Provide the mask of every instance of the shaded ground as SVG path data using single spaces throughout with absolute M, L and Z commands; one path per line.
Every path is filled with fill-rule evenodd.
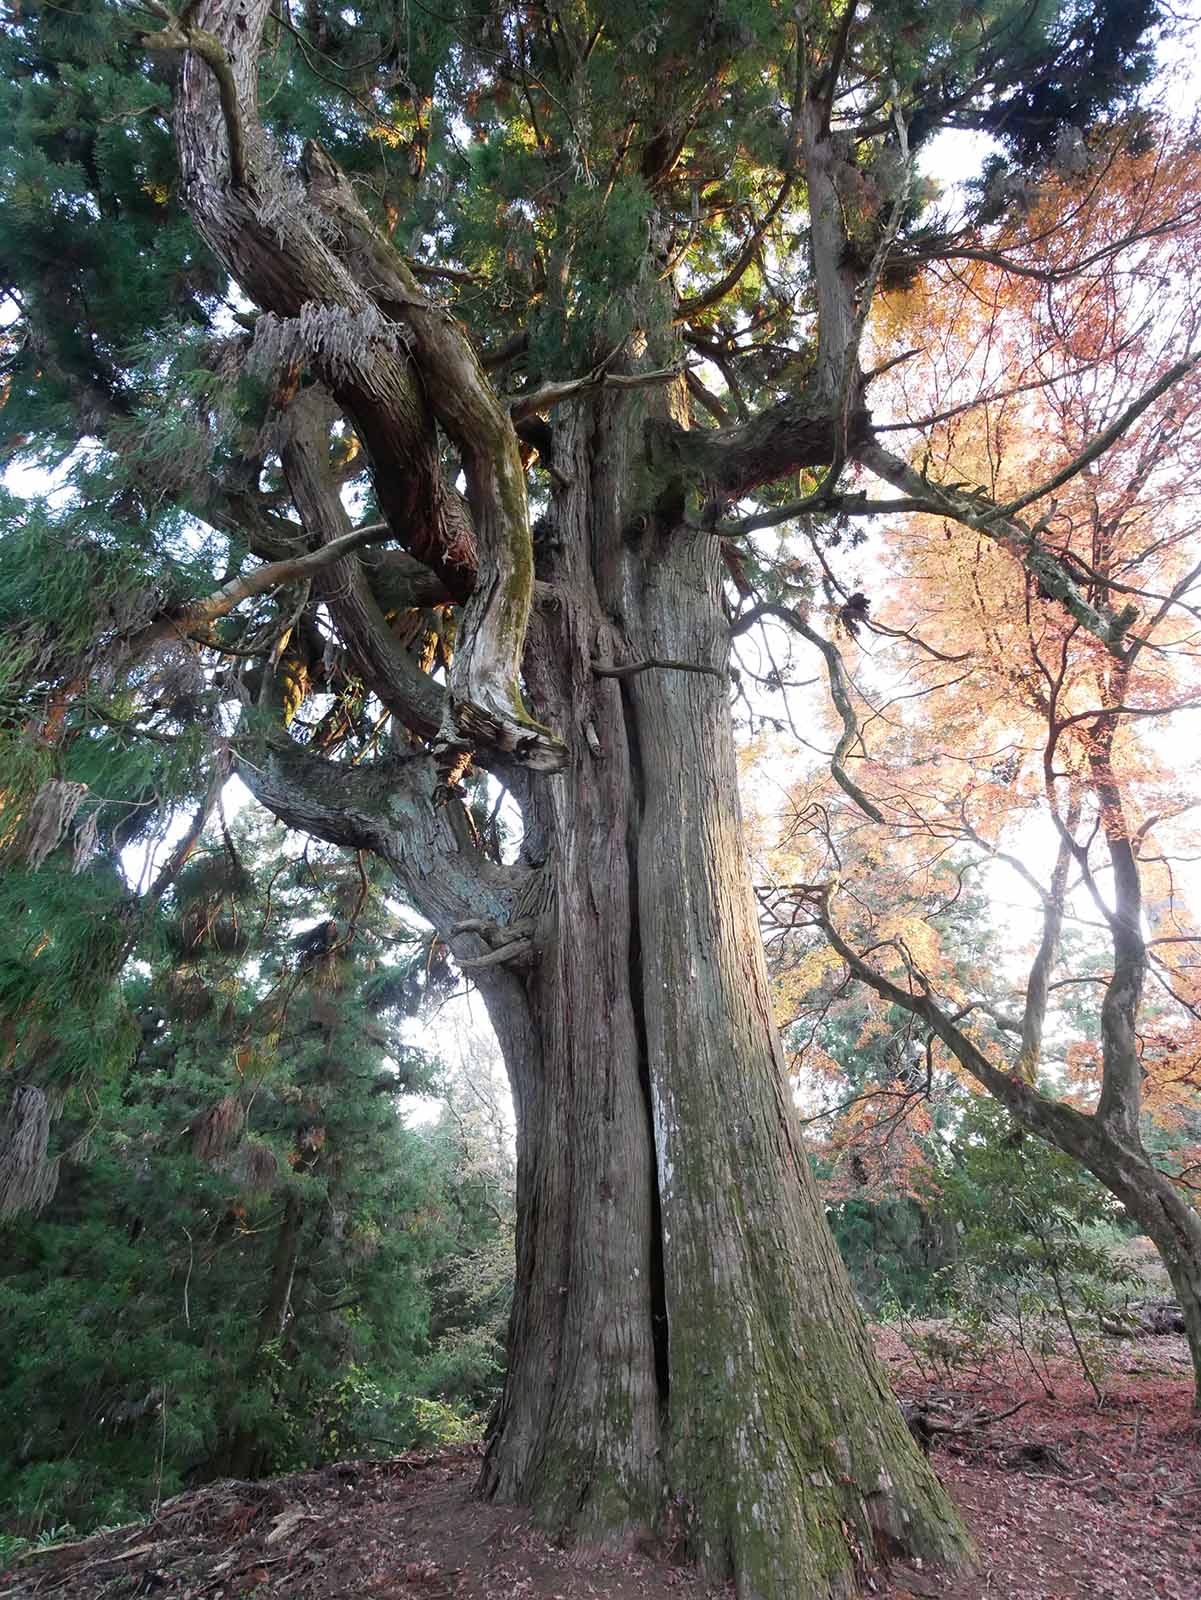
M 1112 1346 L 1101 1408 L 1074 1362 L 1062 1354 L 1049 1362 L 1050 1397 L 1028 1369 L 1004 1358 L 970 1374 L 917 1370 L 897 1335 L 884 1331 L 879 1343 L 902 1399 L 921 1406 L 934 1431 L 932 1458 L 973 1529 L 983 1560 L 976 1574 L 955 1579 L 904 1568 L 876 1575 L 870 1593 L 882 1600 L 1195 1600 L 1201 1590 L 1201 1422 L 1192 1411 L 1187 1352 L 1179 1337 L 1145 1338 Z M 177 1600 L 532 1600 L 701 1600 L 712 1593 L 664 1550 L 648 1545 L 614 1557 L 552 1548 L 509 1509 L 478 1505 L 470 1496 L 478 1459 L 473 1449 L 461 1449 L 382 1462 L 350 1463 L 258 1484 L 223 1482 L 167 1501 L 154 1520 L 31 1557 L 0 1579 L 0 1600 L 51 1596 L 98 1600 L 157 1595 Z M 1019 1405 L 1020 1410 L 977 1427 L 972 1421 Z
M 513 1509 L 482 1505 L 470 1496 L 479 1465 L 478 1449 L 466 1448 L 430 1454 L 414 1453 L 389 1462 L 352 1462 L 261 1483 L 222 1481 L 167 1501 L 155 1520 L 34 1557 L 0 1580 L 0 1597 L 67 1596 L 81 1600 L 118 1600 L 145 1595 L 174 1600 L 229 1600 L 249 1596 L 263 1600 L 518 1600 L 699 1600 L 710 1593 L 688 1569 L 668 1563 L 660 1553 L 635 1550 L 614 1557 L 556 1549 L 530 1530 Z
M 973 1577 L 937 1581 L 926 1574 L 894 1573 L 876 1592 L 893 1600 L 914 1596 L 953 1600 L 1197 1600 L 1201 1595 L 1201 1418 L 1192 1410 L 1193 1388 L 1187 1348 L 1182 1336 L 1150 1337 L 1107 1344 L 1101 1407 L 1070 1352 L 1062 1352 L 1047 1363 L 1050 1397 L 1018 1351 L 965 1377 L 918 1373 L 897 1334 L 882 1329 L 877 1341 L 902 1401 L 924 1402 L 928 1416 L 956 1420 L 1005 1411 L 1021 1400 L 1021 1410 L 990 1425 L 935 1437 L 931 1458 L 972 1530 L 983 1560 Z

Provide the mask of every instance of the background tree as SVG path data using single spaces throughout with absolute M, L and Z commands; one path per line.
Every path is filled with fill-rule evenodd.
M 978 1361 L 1007 1344 L 1036 1362 L 1043 1341 L 1075 1338 L 1087 1375 L 1098 1377 L 1104 1364 L 1096 1358 L 1103 1317 L 1114 1326 L 1126 1300 L 1150 1288 L 1148 1277 L 1134 1270 L 1130 1223 L 1115 1200 L 1078 1162 L 1026 1134 L 945 1051 L 912 1010 L 885 1003 L 858 982 L 806 919 L 784 930 L 772 914 L 766 943 L 783 1009 L 782 1028 L 830 1224 L 862 1301 L 873 1314 L 950 1318 L 951 1327 L 907 1335 L 918 1354 Z M 943 949 L 953 956 L 956 981 L 979 995 L 990 991 L 989 974 L 1004 970 L 1005 946 L 989 900 L 973 883 L 968 861 L 949 858 L 932 877 L 942 896 L 908 908 L 915 928 L 928 917 Z M 1069 988 L 1045 1047 L 1043 1072 L 1068 1075 L 1075 1048 L 1096 1024 L 1089 984 Z M 1083 952 L 1072 929 L 1065 938 L 1076 974 L 1105 964 L 1095 936 Z M 1181 1140 L 1171 1123 L 1155 1126 L 1160 1157 L 1179 1160 Z M 1009 994 L 996 984 L 996 1009 L 1010 1002 Z
M 793 835 L 808 834 L 809 866 L 780 872 L 826 882 L 801 892 L 818 927 L 852 975 L 914 1020 L 926 1049 L 944 1051 L 1004 1104 L 1019 1123 L 1085 1164 L 1157 1245 L 1180 1301 L 1201 1380 L 1201 1222 L 1184 1160 L 1147 1148 L 1147 1111 L 1182 1124 L 1195 1120 L 1196 927 L 1179 869 L 1189 850 L 1183 820 L 1195 805 L 1196 767 L 1156 727 L 1175 729 L 1199 702 L 1194 639 L 1198 569 L 1192 535 L 1199 416 L 1195 368 L 1198 213 L 1191 176 L 1192 133 L 1144 130 L 1133 144 L 1099 147 L 1081 176 L 1046 179 L 1010 254 L 1018 224 L 969 257 L 936 300 L 923 286 L 911 311 L 894 300 L 879 327 L 886 344 L 923 332 L 927 368 L 903 378 L 904 404 L 936 415 L 920 444 L 928 465 L 983 485 L 981 498 L 1031 505 L 1048 546 L 1095 610 L 1128 609 L 1120 646 L 1104 649 L 1037 574 L 1019 569 L 976 530 L 942 516 L 897 529 L 890 544 L 907 622 L 888 664 L 864 660 L 853 688 L 838 642 L 826 642 L 847 687 L 844 751 L 857 755 L 856 779 L 837 794 L 823 777 L 798 793 Z M 1027 951 L 1023 934 L 985 961 L 955 925 L 965 879 L 999 866 L 1019 878 L 1042 927 Z M 1155 371 L 1181 374 L 1159 399 L 1148 399 L 1145 381 Z M 1059 1035 L 1051 1063 L 1043 1044 L 1051 1029 Z M 1065 939 L 1065 924 L 1093 935 Z
M 10 1344 L 3 1391 L 5 1473 L 0 1480 L 0 1515 L 20 1531 L 133 1517 L 185 1485 L 216 1475 L 252 1476 L 357 1454 L 380 1455 L 460 1429 L 496 1382 L 486 1287 L 471 1261 L 510 1243 L 501 1183 L 491 1210 L 470 1203 L 482 1180 L 460 1150 L 404 1123 L 405 1095 L 429 1084 L 430 1066 L 397 1031 L 438 978 L 428 939 L 406 927 L 354 861 L 315 847 L 299 857 L 260 827 L 201 846 L 177 877 L 118 992 L 138 1041 L 118 1069 L 94 1077 L 88 1098 L 62 1101 L 58 1128 L 65 1152 L 55 1193 L 38 1217 L 9 1221 L 0 1268 L 0 1312 Z M 51 860 L 35 878 L 70 896 L 69 862 Z M 453 1262 L 475 1300 L 447 1283 Z M 92 897 L 81 893 L 74 914 L 89 916 Z M 67 1016 L 63 1038 L 84 1022 Z
M 639 5 L 506 6 L 433 13 L 374 3 L 276 18 L 265 0 L 130 13 L 93 3 L 25 9 L 5 31 L 7 112 L 18 137 L 0 220 L 13 275 L 9 415 L 17 447 L 75 454 L 71 494 L 18 525 L 26 561 L 81 550 L 90 592 L 37 590 L 16 610 L 10 743 L 22 752 L 9 813 L 51 846 L 69 822 L 74 752 L 119 740 L 191 751 L 175 792 L 197 781 L 196 729 L 289 826 L 375 855 L 479 985 L 511 1073 L 518 1128 L 517 1280 L 506 1385 L 484 1469 L 483 1491 L 528 1502 L 555 1531 L 612 1537 L 679 1510 L 691 1551 L 749 1596 L 844 1594 L 879 1549 L 948 1556 L 962 1547 L 958 1528 L 888 1395 L 821 1216 L 786 1090 L 740 833 L 727 676 L 730 576 L 743 632 L 779 605 L 788 576 L 744 541 L 799 514 L 870 514 L 874 503 L 842 482 L 853 461 L 900 488 L 902 506 L 952 517 L 1027 570 L 1116 661 L 1132 619 L 1086 596 L 1074 571 L 1012 502 L 987 504 L 886 448 L 859 353 L 876 286 L 968 247 L 1005 201 L 1002 175 L 961 228 L 930 217 L 910 157 L 940 127 L 992 129 L 1019 177 L 1076 124 L 1128 99 L 1148 73 L 1152 5 L 962 7 L 684 4 L 648 16 Z M 523 816 L 517 855 L 496 848 L 478 774 L 503 782 Z M 165 647 L 206 667 L 190 694 L 154 687 Z

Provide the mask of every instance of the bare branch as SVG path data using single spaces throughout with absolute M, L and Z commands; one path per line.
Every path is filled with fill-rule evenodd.
M 1116 614 L 1110 607 L 1095 606 L 1086 599 L 1068 568 L 1038 537 L 1038 527 L 1028 527 L 981 491 L 970 492 L 930 482 L 903 460 L 873 440 L 857 449 L 858 459 L 880 477 L 908 493 L 916 503 L 911 509 L 949 518 L 974 529 L 1013 553 L 1042 585 L 1049 597 L 1059 600 L 1081 626 L 1102 642 L 1119 661 L 1125 657 L 1124 639 L 1138 612 L 1131 606 Z
M 1040 1093 L 1022 1079 L 997 1067 L 934 1001 L 927 984 L 916 994 L 897 985 L 880 973 L 850 946 L 833 923 L 829 908 L 830 886 L 813 886 L 804 895 L 832 948 L 840 955 L 853 975 L 890 1003 L 923 1019 L 962 1065 L 1024 1125 L 1073 1154 L 1093 1153 L 1095 1119 Z
M 1201 358 L 1191 354 L 1177 362 L 1134 402 L 1107 428 L 1100 433 L 1067 465 L 1037 487 L 1011 501 L 996 507 L 996 516 L 1012 517 L 1029 505 L 1052 493 L 1078 474 L 1089 464 L 1104 454 L 1157 398 L 1191 372 Z
M 1094 370 L 1105 361 L 1111 361 L 1126 350 L 1143 330 L 1141 328 L 1096 359 L 1076 366 L 1050 377 L 1044 376 L 981 395 L 936 413 L 910 421 L 875 425 L 875 433 L 920 430 L 954 418 L 980 406 L 993 404 L 1028 393 L 1049 388 L 1068 379 L 1080 376 Z M 906 352 L 904 356 L 884 364 L 878 371 L 883 371 L 916 352 Z
M 170 620 L 170 625 L 185 630 L 213 621 L 225 615 L 243 601 L 283 585 L 305 579 L 354 551 L 367 545 L 391 539 L 393 535 L 388 524 L 377 522 L 356 529 L 307 554 L 266 564 L 230 581 L 204 599 L 191 604 Z
M 816 647 L 825 659 L 831 696 L 843 724 L 843 731 L 830 758 L 831 775 L 864 814 L 877 823 L 885 822 L 883 813 L 846 772 L 844 759 L 861 735 L 852 703 L 852 687 L 837 647 L 809 626 L 797 611 L 777 603 L 761 602 L 736 619 L 730 630 L 735 637 L 767 616 L 782 621 Z
M 529 393 L 511 398 L 508 402 L 509 414 L 512 421 L 517 422 L 536 413 L 543 413 L 564 400 L 603 388 L 620 389 L 636 389 L 673 381 L 681 375 L 682 367 L 676 366 L 642 373 L 628 374 L 609 373 L 605 369 L 607 363 L 603 363 L 583 378 L 547 384 Z M 615 353 L 607 359 L 613 360 L 619 352 Z
M 513 941 L 482 956 L 471 958 L 456 957 L 456 963 L 464 972 L 472 972 L 496 966 L 514 964 L 534 953 L 535 945 L 531 939 L 524 938 Z
M 728 676 L 722 669 L 702 664 L 658 658 L 648 658 L 641 661 L 610 667 L 593 662 L 592 671 L 596 677 L 623 679 L 651 669 L 674 670 L 699 673 L 712 676 L 724 681 Z
M 1144 229 L 1133 230 L 1088 254 L 1060 267 L 1034 267 L 1018 261 L 1001 250 L 966 246 L 939 248 L 912 258 L 917 262 L 961 259 L 978 261 L 995 266 L 1005 273 L 1034 280 L 1044 284 L 1051 284 L 1075 278 L 1092 266 L 1109 259 L 1132 245 L 1177 231 L 1193 220 L 1187 211 Z

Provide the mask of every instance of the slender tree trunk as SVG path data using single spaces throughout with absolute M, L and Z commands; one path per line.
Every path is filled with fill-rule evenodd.
M 299 1196 L 289 1189 L 273 1252 L 266 1298 L 259 1314 L 254 1344 L 246 1369 L 246 1381 L 251 1384 L 256 1380 L 264 1346 L 282 1335 L 287 1322 L 299 1253 L 304 1208 Z M 249 1478 L 268 1470 L 271 1463 L 258 1435 L 239 1421 L 230 1432 L 213 1465 L 215 1475 Z
M 1176 1297 L 1181 1307 L 1193 1368 L 1195 1389 L 1194 1406 L 1201 1411 L 1201 1219 L 1160 1174 L 1155 1182 L 1147 1184 L 1147 1204 L 1137 1211 L 1128 1203 L 1127 1208 L 1140 1222 L 1160 1253 L 1169 1274 Z
M 875 1358 L 809 1175 L 776 1035 L 741 832 L 716 541 L 675 526 L 626 529 L 625 443 L 638 421 L 611 401 L 560 426 L 571 486 L 556 503 L 550 546 L 558 604 L 538 620 L 526 668 L 533 704 L 571 745 L 568 772 L 541 785 L 533 810 L 537 848 L 546 851 L 554 892 L 543 917 L 540 964 L 526 982 L 528 1022 L 538 1046 L 523 1060 L 507 1052 L 519 1118 L 518 1276 L 509 1373 L 483 1473 L 483 1492 L 528 1501 L 551 1529 L 612 1538 L 638 1526 L 675 1524 L 710 1575 L 735 1578 L 739 1596 L 794 1600 L 853 1593 L 857 1573 L 891 1553 L 953 1559 L 966 1549 L 961 1528 L 909 1433 Z M 686 661 L 709 671 L 648 669 L 619 681 L 591 672 L 620 658 Z
M 1009 1111 L 1017 1123 L 1077 1161 L 1093 1174 L 1142 1226 L 1162 1256 L 1183 1311 L 1196 1382 L 1196 1405 L 1201 1410 L 1201 1218 L 1167 1175 L 1153 1165 L 1140 1133 L 1141 1072 L 1135 1023 L 1146 953 L 1138 926 L 1137 879 L 1131 895 L 1129 874 L 1125 891 L 1129 898 L 1115 918 L 1115 964 L 1102 1011 L 1105 1060 L 1102 1091 L 1096 1112 L 1089 1114 L 1042 1094 L 1022 1073 L 1009 1072 L 989 1059 L 927 992 L 916 994 L 889 981 L 850 947 L 831 919 L 825 899 L 815 905 L 818 923 L 851 972 L 886 1000 L 922 1018 L 972 1076 Z M 1114 874 L 1121 894 L 1122 874 Z
M 1196 1386 L 1194 1405 L 1201 1410 L 1201 1215 L 1183 1198 L 1168 1176 L 1155 1167 L 1138 1139 L 1121 1138 L 1097 1124 L 1074 1154 L 1114 1194 L 1155 1245 L 1166 1268 L 1183 1315 Z

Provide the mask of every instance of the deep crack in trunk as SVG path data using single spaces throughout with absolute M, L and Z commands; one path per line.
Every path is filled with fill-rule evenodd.
M 641 421 L 629 405 L 606 401 L 558 423 L 570 486 L 558 495 L 551 561 L 555 600 L 538 618 L 526 667 L 536 711 L 564 733 L 573 751 L 567 772 L 535 791 L 536 834 L 555 888 L 539 969 L 526 984 L 540 1042 L 541 1099 L 526 1090 L 527 1064 L 512 1060 L 522 1130 L 518 1288 L 511 1368 L 482 1476 L 482 1492 L 525 1501 L 552 1532 L 612 1541 L 648 1527 L 678 1535 L 713 1578 L 731 1577 L 746 1600 L 823 1600 L 852 1593 L 862 1570 L 897 1552 L 949 1559 L 963 1553 L 962 1533 L 889 1392 L 827 1228 L 800 1139 L 774 1026 L 741 829 L 725 663 L 729 635 L 720 606 L 721 562 L 715 541 L 675 524 L 629 533 L 630 441 Z M 602 1344 L 626 1366 L 599 1410 L 564 1372 L 582 1370 Z M 687 659 L 714 673 L 651 671 L 620 681 L 592 675 L 592 659 Z M 573 1164 L 568 1192 L 550 1206 L 540 1161 L 553 1145 Z M 532 1355 L 530 1307 L 551 1303 L 566 1299 L 561 1325 Z M 576 1348 L 589 1319 L 572 1318 L 576 1298 L 590 1298 L 601 1324 Z M 622 1233 L 642 1229 L 635 1253 Z
M 647 1051 L 646 1002 L 643 983 L 638 881 L 638 827 L 631 826 L 627 840 L 630 918 L 630 989 L 638 1047 L 639 1079 L 645 1110 L 648 1139 L 654 1152 L 654 1119 Z M 664 1409 L 670 1399 L 670 1371 L 662 1231 L 662 1208 L 656 1172 L 651 1188 L 651 1310 L 656 1382 Z M 640 822 L 643 800 L 642 761 L 639 745 L 636 716 L 627 683 L 623 682 L 620 689 L 631 779 L 631 823 Z

